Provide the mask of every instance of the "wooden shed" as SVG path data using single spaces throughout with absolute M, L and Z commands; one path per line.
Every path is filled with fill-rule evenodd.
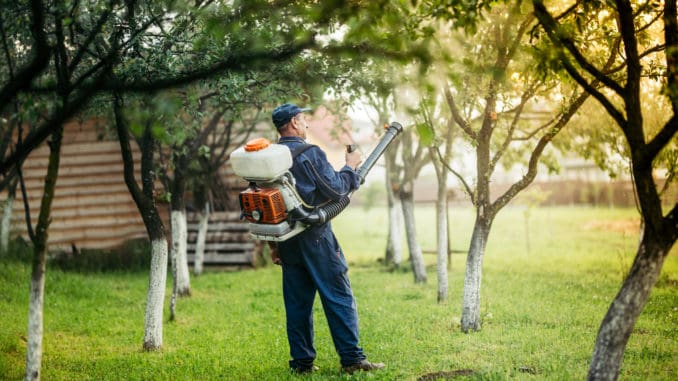
M 49 231 L 48 242 L 50 250 L 97 249 L 106 249 L 118 247 L 128 240 L 147 237 L 146 230 L 138 210 L 124 182 L 122 158 L 118 141 L 106 136 L 105 128 L 94 121 L 67 123 L 64 130 L 59 173 L 52 208 L 52 220 Z M 211 216 L 204 264 L 254 265 L 256 244 L 250 239 L 246 223 L 241 221 L 237 210 L 215 211 Z M 29 155 L 22 167 L 32 223 L 35 227 L 39 211 L 50 149 L 44 144 Z M 21 235 L 27 239 L 24 205 L 20 189 L 17 190 L 12 217 L 12 236 Z M 243 181 L 235 177 L 229 168 L 224 168 L 221 173 L 226 192 L 237 192 Z M 196 213 L 188 213 L 189 241 L 189 261 L 192 260 L 197 227 Z M 166 227 L 169 231 L 169 205 L 157 204 Z M 140 154 L 136 145 L 132 144 L 135 161 L 136 178 L 140 179 Z M 162 185 L 158 183 L 156 189 L 161 192 Z M 0 197 L 5 200 L 6 190 Z

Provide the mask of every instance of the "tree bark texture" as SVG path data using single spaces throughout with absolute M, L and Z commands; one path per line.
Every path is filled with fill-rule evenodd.
M 623 357 L 627 343 L 639 316 L 643 310 L 658 279 L 665 260 L 678 236 L 678 204 L 664 217 L 662 213 L 661 203 L 653 180 L 651 167 L 634 166 L 634 180 L 640 202 L 643 221 L 642 237 L 632 266 L 622 286 L 605 315 L 598 332 L 588 375 L 589 380 L 616 380 L 622 365 Z
M 33 258 L 30 288 L 26 358 L 26 367 L 25 380 L 39 380 L 41 373 L 42 345 L 43 333 L 43 318 L 44 292 L 48 231 L 50 222 L 51 206 L 54 196 L 60 159 L 60 153 L 63 130 L 63 126 L 55 130 L 49 143 L 50 151 L 47 173 L 45 180 L 39 215 L 35 233 Z
M 480 295 L 482 280 L 482 264 L 490 228 L 489 223 L 482 214 L 482 207 L 477 214 L 466 263 L 466 267 L 463 291 L 462 311 L 461 320 L 461 328 L 464 333 L 471 331 L 478 331 L 481 329 L 480 314 Z
M 448 296 L 448 254 L 449 248 L 447 210 L 446 183 L 445 179 L 439 179 L 438 188 L 438 197 L 436 201 L 437 257 L 437 271 L 438 285 L 437 300 L 439 303 L 445 301 Z
M 413 193 L 405 189 L 411 189 L 412 185 L 410 182 L 407 186 L 403 187 L 399 193 L 402 206 L 408 245 L 415 283 L 427 283 L 427 276 L 421 248 L 416 237 L 416 228 L 414 212 L 414 206 Z
M 190 296 L 190 277 L 187 260 L 187 234 L 186 211 L 184 198 L 186 179 L 185 175 L 188 165 L 188 159 L 186 155 L 181 152 L 181 147 L 174 147 L 174 152 L 172 155 L 172 160 L 174 164 L 174 174 L 171 184 L 171 224 L 172 240 L 171 255 L 174 283 L 173 291 L 174 289 L 179 296 Z
M 399 198 L 392 197 L 391 201 L 388 206 L 389 210 L 389 227 L 388 238 L 387 261 L 387 265 L 392 264 L 394 268 L 399 268 L 402 262 L 403 252 L 402 242 L 403 232 L 403 211 L 402 204 Z
M 2 219 L 0 223 L 0 253 L 7 253 L 9 246 L 9 239 L 11 224 L 11 219 L 13 206 L 15 199 L 14 195 L 10 193 L 4 203 Z
M 199 220 L 198 229 L 195 247 L 194 264 L 194 275 L 199 276 L 203 271 L 203 265 L 204 257 L 205 245 L 209 223 L 210 212 L 209 203 L 206 202 L 203 211 L 199 213 Z
M 671 247 L 660 246 L 661 238 L 654 236 L 645 229 L 642 241 L 638 249 L 637 256 L 623 285 L 613 301 L 603 320 L 599 329 L 588 375 L 589 380 L 616 380 L 621 367 L 625 348 L 636 322 L 648 299 L 651 291 L 658 279 L 663 265 L 664 259 Z
M 399 268 L 402 262 L 402 239 L 403 233 L 402 228 L 403 224 L 402 205 L 399 198 L 396 194 L 397 184 L 395 171 L 396 163 L 396 151 L 394 146 L 392 150 L 388 150 L 384 153 L 384 157 L 386 168 L 385 175 L 385 179 L 387 198 L 387 202 L 389 214 L 389 229 L 387 239 L 385 258 L 385 266 L 391 265 L 395 268 Z
M 448 294 L 448 269 L 450 250 L 449 224 L 448 211 L 447 179 L 449 172 L 447 165 L 451 159 L 452 155 L 452 145 L 454 138 L 454 128 L 448 128 L 445 141 L 445 156 L 441 154 L 438 147 L 431 147 L 429 150 L 436 174 L 437 182 L 437 194 L 436 207 L 437 267 L 438 288 L 437 299 L 439 303 L 447 300 Z
M 149 285 L 147 295 L 144 325 L 144 333 L 143 348 L 146 350 L 155 350 L 161 348 L 163 343 L 163 311 L 167 273 L 167 265 L 168 247 L 166 239 L 163 238 L 152 241 L 151 250 L 151 261 L 149 279 Z
M 178 296 L 190 296 L 190 278 L 187 260 L 187 226 L 185 210 L 179 211 L 174 210 L 171 212 L 172 244 L 172 265 L 176 272 L 176 288 Z

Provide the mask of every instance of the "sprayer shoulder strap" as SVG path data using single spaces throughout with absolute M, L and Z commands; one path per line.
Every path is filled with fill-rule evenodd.
M 310 144 L 303 144 L 291 150 L 291 152 L 293 160 L 297 157 L 302 153 L 313 147 L 317 147 L 316 145 Z M 305 204 L 306 206 L 310 208 L 314 208 L 321 207 L 329 203 L 332 200 L 327 200 L 319 205 L 313 206 Z
M 291 150 L 292 158 L 295 159 L 296 159 L 297 156 L 304 152 L 313 147 L 316 147 L 316 145 L 310 144 L 303 144 Z

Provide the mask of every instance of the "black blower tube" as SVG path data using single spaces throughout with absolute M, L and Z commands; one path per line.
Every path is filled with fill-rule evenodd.
M 357 173 L 360 179 L 360 184 L 363 184 L 368 173 L 398 134 L 403 131 L 403 126 L 397 122 L 392 122 L 388 127 L 384 135 L 378 144 L 365 161 L 358 169 Z
M 347 196 L 337 201 L 330 203 L 322 207 L 317 208 L 310 212 L 303 210 L 303 206 L 292 211 L 293 219 L 301 221 L 308 224 L 319 225 L 328 221 L 340 214 L 350 203 L 350 196 Z M 377 145 L 357 171 L 361 185 L 363 184 L 368 173 L 372 168 L 398 134 L 402 132 L 403 128 L 401 124 L 397 122 L 392 122 L 387 128 L 386 132 Z

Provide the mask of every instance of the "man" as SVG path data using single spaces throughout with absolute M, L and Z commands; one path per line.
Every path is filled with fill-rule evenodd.
M 284 303 L 286 311 L 288 340 L 292 359 L 289 363 L 291 369 L 298 373 L 309 373 L 319 369 L 313 364 L 316 354 L 313 341 L 313 302 L 318 291 L 336 350 L 340 357 L 343 370 L 350 373 L 360 370 L 369 371 L 383 368 L 385 364 L 369 362 L 358 344 L 359 338 L 357 309 L 347 274 L 347 265 L 342 251 L 332 231 L 330 222 L 317 226 L 313 226 L 284 242 L 270 243 L 273 262 L 282 266 Z M 346 153 L 346 164 L 339 172 L 335 171 L 327 160 L 325 153 L 318 146 L 308 146 L 305 141 L 308 124 L 304 114 L 309 109 L 290 104 L 284 104 L 273 110 L 272 119 L 280 135 L 279 143 L 288 146 L 295 155 L 291 172 L 295 176 L 297 190 L 306 204 L 316 206 L 343 198 L 359 186 L 359 178 L 355 171 L 361 160 L 359 152 Z

